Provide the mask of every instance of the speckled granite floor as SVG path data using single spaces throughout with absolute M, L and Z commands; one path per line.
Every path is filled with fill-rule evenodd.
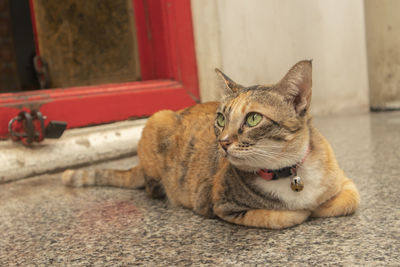
M 278 231 L 241 227 L 215 219 L 208 219 L 195 215 L 191 211 L 179 208 L 170 208 L 165 202 L 147 198 L 143 191 L 112 188 L 94 188 L 74 189 L 62 187 L 58 174 L 45 175 L 7 184 L 0 185 L 0 266 L 20 265 L 69 266 L 126 266 L 130 265 L 163 266 L 205 265 L 218 266 L 241 266 L 245 265 L 278 266 L 328 265 L 337 266 L 400 266 L 400 112 L 365 115 L 315 118 L 315 123 L 333 145 L 342 168 L 354 179 L 361 193 L 362 204 L 355 216 L 312 220 L 294 228 Z M 135 164 L 136 158 L 131 158 L 108 163 L 111 167 L 126 168 Z

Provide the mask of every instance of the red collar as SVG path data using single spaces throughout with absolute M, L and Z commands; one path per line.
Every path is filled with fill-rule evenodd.
M 310 148 L 308 146 L 308 148 L 305 155 L 301 161 L 295 165 L 283 168 L 277 170 L 261 169 L 257 172 L 258 175 L 265 180 L 269 181 L 272 180 L 276 180 L 280 178 L 287 177 L 291 175 L 297 175 L 297 170 L 298 166 L 304 163 L 310 152 Z

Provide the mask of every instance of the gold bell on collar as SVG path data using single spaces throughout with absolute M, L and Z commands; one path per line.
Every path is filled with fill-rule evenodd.
M 296 176 L 292 177 L 291 182 L 291 189 L 296 192 L 299 192 L 303 190 L 304 186 L 304 184 L 302 180 L 299 176 L 295 175 Z

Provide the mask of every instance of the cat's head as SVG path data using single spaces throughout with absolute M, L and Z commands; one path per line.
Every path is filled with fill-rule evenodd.
M 299 162 L 306 152 L 309 145 L 309 129 L 308 125 L 310 120 L 309 110 L 311 98 L 312 76 L 312 66 L 311 61 L 300 61 L 291 68 L 281 81 L 274 85 L 267 86 L 259 85 L 247 87 L 237 84 L 220 71 L 216 70 L 224 82 L 229 92 L 223 99 L 217 111 L 214 128 L 220 148 L 224 152 L 231 164 L 243 170 L 256 171 L 262 168 L 277 169 L 293 165 Z

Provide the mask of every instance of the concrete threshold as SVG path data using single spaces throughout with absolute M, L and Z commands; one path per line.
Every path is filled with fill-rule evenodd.
M 36 143 L 29 147 L 10 140 L 0 141 L 0 183 L 2 183 L 29 177 L 40 174 L 57 171 L 69 168 L 77 167 L 117 158 L 134 155 L 137 149 L 137 145 L 141 135 L 146 119 L 119 122 L 97 126 L 67 130 L 60 139 L 47 139 L 40 143 Z

